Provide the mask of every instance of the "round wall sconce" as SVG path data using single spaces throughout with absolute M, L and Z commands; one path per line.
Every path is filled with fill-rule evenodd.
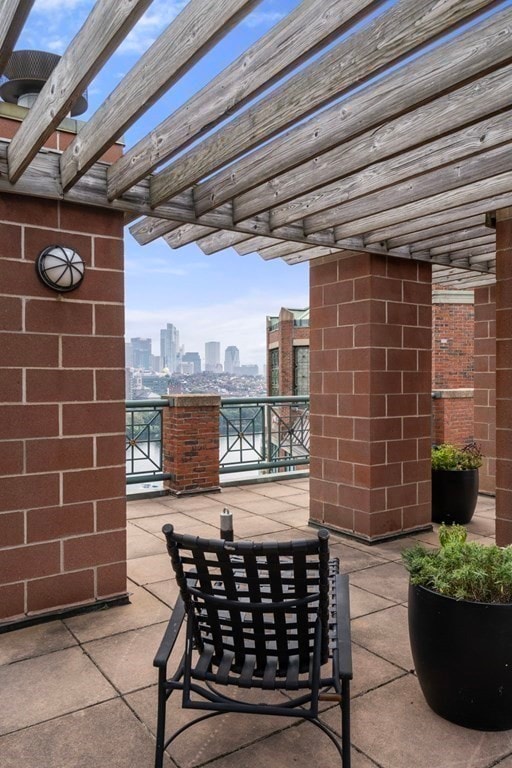
M 36 267 L 37 273 L 42 282 L 48 287 L 59 292 L 68 292 L 78 288 L 83 279 L 85 270 L 85 263 L 76 251 L 70 248 L 59 246 L 49 246 L 42 251 L 38 256 L 36 260 Z

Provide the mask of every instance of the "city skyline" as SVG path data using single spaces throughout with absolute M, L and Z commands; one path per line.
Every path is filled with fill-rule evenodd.
M 231 248 L 211 256 L 205 256 L 195 244 L 173 251 L 162 239 L 141 248 L 126 229 L 125 250 L 126 341 L 133 337 L 150 337 L 154 351 L 159 350 L 160 330 L 171 320 L 180 330 L 180 340 L 187 350 L 202 351 L 204 343 L 211 337 L 219 340 L 223 348 L 233 344 L 243 351 L 244 362 L 263 365 L 265 361 L 265 316 L 278 314 L 281 306 L 308 306 L 308 265 L 289 266 L 278 259 L 266 263 L 256 254 L 241 257 Z M 300 0 L 264 0 L 160 99 L 125 134 L 127 145 L 132 146 L 154 126 L 187 100 L 298 4 Z M 186 0 L 155 0 L 151 7 L 113 55 L 107 67 L 100 71 L 88 90 L 89 108 L 83 119 L 88 119 L 140 56 L 186 4 Z M 63 53 L 67 43 L 76 33 L 94 4 L 94 0 L 36 0 L 16 48 Z

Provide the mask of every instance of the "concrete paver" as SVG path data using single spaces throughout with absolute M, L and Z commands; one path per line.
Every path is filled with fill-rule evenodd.
M 153 766 L 156 701 L 156 673 L 152 661 L 178 593 L 160 527 L 171 521 L 179 531 L 210 537 L 217 537 L 220 511 L 226 506 L 233 511 L 236 538 L 288 540 L 316 536 L 316 529 L 307 525 L 308 479 L 301 478 L 263 484 L 225 487 L 222 492 L 184 498 L 159 497 L 128 502 L 129 567 L 131 604 L 21 629 L 0 636 L 0 762 L 3 768 L 116 768 Z M 437 533 L 426 532 L 371 547 L 335 534 L 330 539 L 331 551 L 350 578 L 354 676 L 352 689 L 353 727 L 352 768 L 512 768 L 512 732 L 483 733 L 460 728 L 437 717 L 426 705 L 414 674 L 408 639 L 406 599 L 408 578 L 400 562 L 402 549 L 418 539 L 428 546 L 437 545 Z M 164 768 L 195 768 L 207 764 L 212 768 L 309 768 L 316 764 L 339 766 L 339 759 L 328 738 L 313 726 L 282 718 L 228 715 L 194 726 L 172 745 Z M 468 526 L 471 539 L 488 543 L 493 539 L 494 499 L 481 497 L 474 519 Z M 170 702 L 169 717 L 175 726 L 187 723 L 194 713 L 180 709 L 178 697 Z M 339 709 L 323 703 L 323 718 L 334 727 L 339 728 Z

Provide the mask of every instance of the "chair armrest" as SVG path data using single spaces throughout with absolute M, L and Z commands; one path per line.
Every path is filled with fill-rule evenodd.
M 182 597 L 179 596 L 173 610 L 159 648 L 153 660 L 153 665 L 160 668 L 165 667 L 172 651 L 181 628 L 186 611 Z
M 338 652 L 338 665 L 340 678 L 352 679 L 353 674 L 352 669 L 350 616 L 349 581 L 347 574 L 336 574 L 336 609 Z

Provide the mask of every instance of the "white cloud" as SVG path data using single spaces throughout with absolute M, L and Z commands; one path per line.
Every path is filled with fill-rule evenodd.
M 287 14 L 276 11 L 254 11 L 246 17 L 243 23 L 248 27 L 253 28 L 260 26 L 271 26 L 279 22 Z
M 166 0 L 159 0 L 152 4 L 148 11 L 144 14 L 119 47 L 118 53 L 122 54 L 131 53 L 135 53 L 140 54 L 146 51 L 153 43 L 156 39 L 187 4 L 187 0 L 175 0 L 171 3 Z

